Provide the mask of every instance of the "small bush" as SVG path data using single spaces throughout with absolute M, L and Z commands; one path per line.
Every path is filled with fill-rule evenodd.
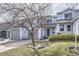
M 62 40 L 69 41 L 67 40 L 72 41 L 74 41 L 75 37 L 75 35 L 73 34 L 55 34 L 57 35 L 53 35 L 49 36 L 49 39 L 48 37 L 49 41 L 57 41 Z M 77 40 L 79 40 L 79 35 L 77 35 Z

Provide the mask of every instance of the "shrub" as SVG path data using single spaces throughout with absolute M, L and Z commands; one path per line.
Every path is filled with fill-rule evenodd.
M 55 41 L 62 40 L 69 41 L 67 40 L 72 41 L 73 41 L 75 37 L 75 35 L 73 34 L 58 34 L 54 35 L 50 35 L 48 39 L 50 40 L 48 41 Z M 79 40 L 79 35 L 77 35 L 77 40 Z
M 41 52 L 43 55 L 44 57 L 44 55 L 47 56 L 64 56 L 71 55 L 71 53 L 65 49 L 70 43 L 66 42 L 65 44 L 65 42 L 63 43 L 59 42 L 61 43 L 55 43 L 51 44 L 48 48 L 41 50 Z

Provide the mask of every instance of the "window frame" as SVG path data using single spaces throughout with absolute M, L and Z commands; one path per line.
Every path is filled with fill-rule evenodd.
M 64 31 L 64 24 L 60 24 L 62 25 L 59 25 L 60 31 Z
M 64 15 L 65 19 L 69 19 L 72 18 L 72 13 L 65 13 Z
M 47 19 L 46 22 L 48 23 L 52 23 L 52 19 Z
M 71 31 L 71 25 L 68 25 L 67 26 L 67 31 Z M 68 28 L 68 26 L 70 26 L 70 28 Z

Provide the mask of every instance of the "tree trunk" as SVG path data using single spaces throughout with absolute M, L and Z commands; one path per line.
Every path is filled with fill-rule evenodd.
M 35 44 L 34 35 L 31 35 L 32 40 L 32 44 L 35 49 Z
M 35 40 L 34 32 L 32 32 L 31 35 L 32 42 L 34 53 L 34 55 L 36 55 L 40 56 L 40 54 L 37 48 L 36 49 Z
M 33 48 L 34 52 L 34 55 L 37 55 L 37 51 L 38 51 L 36 48 L 35 42 L 34 35 L 31 35 L 32 41 Z M 33 33 L 32 32 L 32 34 L 33 34 Z

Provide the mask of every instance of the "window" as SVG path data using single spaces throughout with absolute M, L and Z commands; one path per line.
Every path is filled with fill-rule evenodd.
M 60 31 L 64 31 L 64 25 L 60 25 Z
M 66 13 L 65 16 L 66 19 L 68 19 L 72 18 L 72 13 Z
M 47 23 L 52 23 L 52 19 L 47 19 Z
M 71 31 L 71 26 L 69 25 L 67 25 L 67 31 Z

